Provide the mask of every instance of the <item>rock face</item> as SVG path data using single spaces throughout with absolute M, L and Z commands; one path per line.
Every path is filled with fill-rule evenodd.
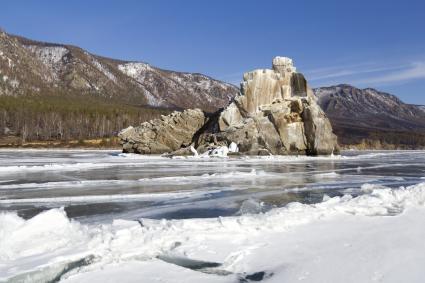
M 318 105 L 312 91 L 301 73 L 297 73 L 291 59 L 284 57 L 275 57 L 273 61 L 273 69 L 258 69 L 244 74 L 241 86 L 241 93 L 224 109 L 217 112 L 213 116 L 205 117 L 200 110 L 188 110 L 180 114 L 174 113 L 170 117 L 165 117 L 160 121 L 155 120 L 138 127 L 124 130 L 120 134 L 125 152 L 160 153 L 178 150 L 191 144 L 201 153 L 217 147 L 229 146 L 233 142 L 237 144 L 240 153 L 256 155 L 269 154 L 298 154 L 317 155 L 339 153 L 336 136 L 332 132 L 331 124 L 324 113 Z M 161 135 L 154 135 L 160 131 Z
M 118 135 L 121 139 L 123 146 L 123 151 L 131 153 L 152 154 L 158 154 L 175 151 L 189 146 L 192 142 L 193 137 L 205 123 L 205 117 L 203 112 L 198 109 L 190 109 L 182 112 L 174 112 L 171 114 L 166 116 L 162 116 L 161 119 L 157 119 L 142 123 L 140 126 L 135 128 L 131 126 L 121 131 Z

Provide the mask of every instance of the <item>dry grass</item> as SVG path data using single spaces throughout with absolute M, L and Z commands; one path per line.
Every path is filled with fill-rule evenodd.
M 34 141 L 22 143 L 20 138 L 16 137 L 8 137 L 0 139 L 0 147 L 3 148 L 81 148 L 104 149 L 121 149 L 121 145 L 119 143 L 119 139 L 116 137 L 97 139 L 88 139 L 78 140 L 60 141 L 56 140 L 44 141 Z

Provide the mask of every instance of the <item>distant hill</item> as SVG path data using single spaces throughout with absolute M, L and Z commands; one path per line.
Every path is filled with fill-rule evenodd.
M 334 130 L 338 137 L 339 141 L 343 146 L 354 145 L 367 148 L 412 148 L 425 147 L 425 106 L 412 105 L 403 103 L 400 99 L 393 95 L 370 88 L 361 89 L 348 85 L 336 85 L 338 86 L 323 87 L 314 89 L 320 105 L 331 120 Z
M 12 95 L 54 93 L 60 92 L 111 98 L 136 105 L 147 105 L 155 107 L 178 108 L 198 107 L 204 110 L 211 111 L 226 106 L 229 100 L 238 92 L 238 88 L 230 84 L 222 82 L 201 74 L 170 71 L 161 69 L 142 62 L 131 62 L 107 58 L 95 55 L 75 46 L 52 43 L 40 42 L 0 32 L 0 39 L 0 68 L 3 79 L 0 85 L 0 95 Z
M 238 93 L 239 89 L 233 85 L 216 80 L 202 74 L 179 72 L 164 70 L 143 62 L 132 62 L 112 59 L 94 55 L 76 46 L 35 41 L 0 31 L 0 109 L 3 113 L 0 117 L 0 138 L 18 136 L 25 140 L 80 139 L 111 136 L 124 127 L 157 117 L 174 109 L 199 108 L 210 113 L 227 105 L 230 99 Z

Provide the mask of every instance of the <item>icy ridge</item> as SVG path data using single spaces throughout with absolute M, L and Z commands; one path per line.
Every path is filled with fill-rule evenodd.
M 246 239 L 264 234 L 285 232 L 296 226 L 337 217 L 372 216 L 376 217 L 400 214 L 407 208 L 423 208 L 425 203 L 425 183 L 394 189 L 366 184 L 362 186 L 365 195 L 354 197 L 348 195 L 333 198 L 325 197 L 323 202 L 311 205 L 298 203 L 292 203 L 283 208 L 277 208 L 263 214 L 250 214 L 239 216 L 207 219 L 167 220 L 156 220 L 142 219 L 138 222 L 118 220 L 109 225 L 91 226 L 82 225 L 75 221 L 68 219 L 63 209 L 52 209 L 39 214 L 31 219 L 24 220 L 13 213 L 0 213 L 0 280 L 8 280 L 17 276 L 53 265 L 93 255 L 96 263 L 92 268 L 99 268 L 107 263 L 131 260 L 137 258 L 147 260 L 172 251 L 190 255 L 207 241 L 237 239 Z M 232 272 L 234 258 L 229 256 L 222 266 Z

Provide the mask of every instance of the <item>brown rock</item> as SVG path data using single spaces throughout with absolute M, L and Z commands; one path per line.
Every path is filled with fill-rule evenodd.
M 149 122 L 145 122 L 136 128 L 130 127 L 121 131 L 118 136 L 120 137 L 124 152 L 131 152 L 147 154 L 159 154 L 174 151 L 190 145 L 195 134 L 205 124 L 205 115 L 200 109 L 190 109 L 182 112 L 174 112 L 168 116 L 164 116 L 160 119 L 156 119 Z

